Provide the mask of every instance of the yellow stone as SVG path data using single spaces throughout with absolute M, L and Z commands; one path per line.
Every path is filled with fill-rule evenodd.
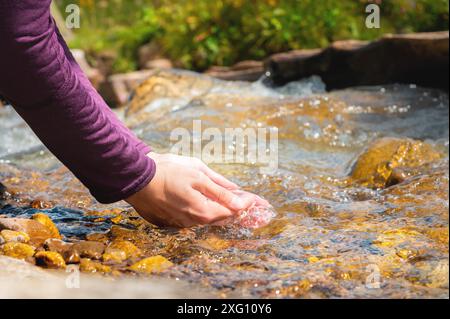
M 42 213 L 37 213 L 32 216 L 32 219 L 40 223 L 45 226 L 49 229 L 51 233 L 53 238 L 61 239 L 62 238 L 57 227 L 56 226 L 53 222 L 46 214 Z
M 84 272 L 93 273 L 104 273 L 102 274 L 110 273 L 112 270 L 110 266 L 104 265 L 99 262 L 93 261 L 89 259 L 83 258 L 80 262 L 80 271 Z
M 442 158 L 443 154 L 434 149 L 431 145 L 418 141 L 410 139 L 387 138 L 383 138 L 372 143 L 369 147 L 359 158 L 354 167 L 351 175 L 352 179 L 368 187 L 377 188 L 384 188 L 387 184 L 394 168 L 398 167 L 411 168 L 415 168 Z
M 319 258 L 315 257 L 316 256 L 312 256 L 308 258 L 309 263 L 315 263 L 319 261 Z
M 401 249 L 399 250 L 398 250 L 396 254 L 401 258 L 406 260 L 413 256 L 414 254 L 411 250 L 405 249 Z
M 14 242 L 5 243 L 2 247 L 3 254 L 10 257 L 20 259 L 25 259 L 29 257 L 32 257 L 35 253 L 35 248 L 27 244 Z
M 132 243 L 129 241 L 115 241 L 109 245 L 105 252 L 107 254 L 118 250 L 123 251 L 125 254 L 125 259 L 140 257 L 142 254 L 141 250 Z
M 440 242 L 440 243 L 448 246 L 449 240 L 449 228 L 447 227 L 441 227 L 443 228 L 438 228 L 430 229 L 426 230 L 426 234 L 431 238 L 436 241 Z
M 25 243 L 29 242 L 30 238 L 29 235 L 23 232 L 17 231 L 7 230 L 3 230 L 0 232 L 0 236 L 6 241 L 4 242 L 16 242 Z
M 127 254 L 123 250 L 112 248 L 110 248 L 106 250 L 107 251 L 103 254 L 102 258 L 104 262 L 112 262 L 119 263 L 127 259 Z
M 125 218 L 121 215 L 118 215 L 116 216 L 112 218 L 111 217 L 111 222 L 117 225 L 118 224 L 120 224 L 124 219 Z
M 231 246 L 230 241 L 226 240 L 224 240 L 218 237 L 213 235 L 204 240 L 199 241 L 198 244 L 202 247 L 209 249 L 220 251 L 228 248 Z
M 66 268 L 66 264 L 63 257 L 58 253 L 57 252 L 47 251 L 39 251 L 41 252 L 37 252 L 35 256 L 36 260 L 36 264 L 43 267 L 53 269 L 62 269 Z
M 165 257 L 158 255 L 159 256 L 155 256 L 147 258 L 146 258 L 136 263 L 129 267 L 132 270 L 137 272 L 146 273 L 158 273 L 163 271 L 173 266 L 173 263 L 166 259 Z

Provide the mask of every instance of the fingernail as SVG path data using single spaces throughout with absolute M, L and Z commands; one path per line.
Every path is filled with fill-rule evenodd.
M 231 203 L 230 204 L 231 208 L 235 209 L 236 210 L 241 210 L 245 208 L 244 205 L 244 203 L 238 196 L 234 196 L 234 197 Z

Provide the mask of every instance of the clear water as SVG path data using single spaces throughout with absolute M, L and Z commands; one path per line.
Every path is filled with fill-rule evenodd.
M 407 298 L 412 297 L 448 297 L 448 182 L 449 106 L 447 94 L 410 85 L 392 85 L 381 87 L 362 87 L 326 93 L 324 84 L 316 77 L 275 89 L 266 87 L 263 83 L 224 82 L 191 73 L 164 72 L 147 83 L 139 94 L 144 100 L 126 112 L 119 109 L 118 113 L 137 134 L 157 151 L 164 152 L 170 149 L 170 134 L 175 127 L 192 130 L 192 120 L 201 119 L 204 127 L 226 128 L 279 127 L 279 169 L 271 174 L 262 174 L 257 165 L 225 163 L 211 165 L 247 190 L 257 193 L 269 200 L 277 211 L 277 217 L 266 227 L 255 230 L 245 230 L 234 227 L 206 227 L 187 230 L 160 229 L 146 225 L 123 203 L 106 206 L 97 204 L 79 183 L 40 144 L 10 107 L 0 109 L 0 178 L 14 194 L 1 212 L 10 216 L 28 216 L 35 211 L 27 208 L 32 200 L 50 201 L 56 207 L 46 210 L 58 225 L 67 239 L 82 238 L 87 234 L 106 231 L 113 225 L 107 215 L 115 208 L 126 210 L 121 226 L 136 232 L 136 238 L 149 255 L 162 254 L 177 264 L 163 276 L 184 279 L 210 288 L 212 295 L 250 297 L 336 298 L 349 297 Z M 353 165 L 363 150 L 372 142 L 383 137 L 411 138 L 425 141 L 445 154 L 443 159 L 419 168 L 419 172 L 402 183 L 385 189 L 372 189 L 347 179 Z

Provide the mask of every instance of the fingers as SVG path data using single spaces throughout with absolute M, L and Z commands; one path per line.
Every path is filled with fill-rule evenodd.
M 224 220 L 228 219 L 233 216 L 233 212 L 218 203 L 208 199 L 204 195 L 197 191 L 193 191 L 190 195 L 192 200 L 191 207 L 193 214 L 194 219 L 198 222 L 202 224 L 212 224 Z
M 222 205 L 235 212 L 246 209 L 253 204 L 254 200 L 249 196 L 237 196 L 227 189 L 215 183 L 206 176 L 203 178 L 199 178 L 193 185 L 194 189 L 198 190 L 200 192 L 210 199 Z
M 271 206 L 269 202 L 261 197 L 257 195 L 246 191 L 241 190 L 237 190 L 232 192 L 236 195 L 237 195 L 242 198 L 248 198 L 250 197 L 255 204 L 259 206 L 267 206 L 265 207 Z
M 214 182 L 219 185 L 227 189 L 231 190 L 235 190 L 239 189 L 239 186 L 232 182 L 227 179 L 223 176 L 211 169 L 205 164 L 202 161 L 200 165 L 200 170 Z
M 256 204 L 261 206 L 265 206 L 267 207 L 272 205 L 268 202 L 268 201 L 261 197 L 257 195 L 255 195 L 256 199 Z

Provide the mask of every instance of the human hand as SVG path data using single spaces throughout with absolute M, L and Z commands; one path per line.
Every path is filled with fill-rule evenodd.
M 149 156 L 156 162 L 156 173 L 152 181 L 143 189 L 126 200 L 130 203 L 143 218 L 155 224 L 163 226 L 190 227 L 196 225 L 212 224 L 229 219 L 238 212 L 249 207 L 256 201 L 264 201 L 255 195 L 251 196 L 238 196 L 232 193 L 240 188 L 239 187 L 211 169 L 201 161 L 195 158 L 166 154 L 149 153 Z

